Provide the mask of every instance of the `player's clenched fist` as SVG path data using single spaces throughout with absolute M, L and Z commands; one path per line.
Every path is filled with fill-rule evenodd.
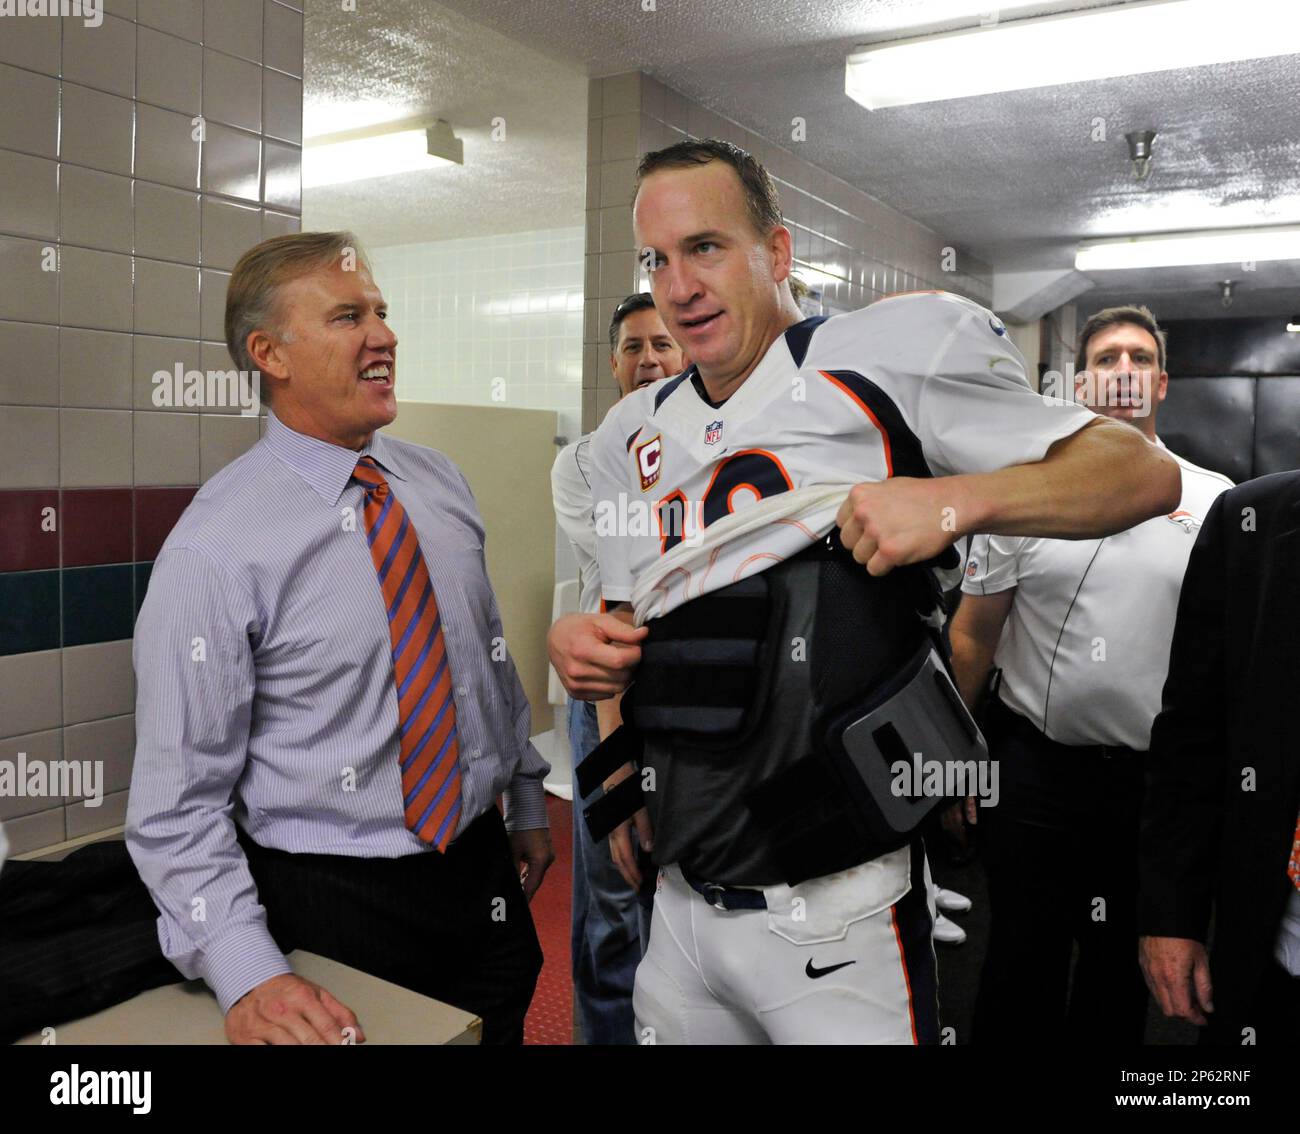
M 858 563 L 865 564 L 871 575 L 883 575 L 896 567 L 925 561 L 940 555 L 963 533 L 959 529 L 959 477 L 927 479 L 897 477 L 883 482 L 858 484 L 852 488 L 840 508 L 837 517 L 841 541 Z
M 602 700 L 615 695 L 625 689 L 641 657 L 640 642 L 648 632 L 646 627 L 632 628 L 629 614 L 573 614 L 558 619 L 548 632 L 548 649 L 551 661 L 564 686 L 575 699 L 590 701 Z

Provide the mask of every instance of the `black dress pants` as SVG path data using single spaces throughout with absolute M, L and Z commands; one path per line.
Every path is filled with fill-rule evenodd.
M 261 847 L 240 829 L 239 837 L 273 936 L 282 952 L 303 948 L 475 1014 L 483 1020 L 483 1044 L 522 1044 L 524 1020 L 543 960 L 531 913 L 523 894 L 500 813 L 493 807 L 474 821 L 443 855 L 433 851 L 396 858 L 373 858 L 293 853 Z
M 975 1009 L 972 1041 L 1022 1046 L 1051 1038 L 1073 1043 L 1141 1044 L 1148 997 L 1137 959 L 1136 905 L 1139 875 L 1138 846 L 1145 754 L 1125 749 L 1083 748 L 1057 744 L 994 697 L 984 726 L 992 757 L 998 761 L 1000 798 L 997 806 L 980 808 L 977 831 L 990 894 L 991 934 Z M 1079 946 L 1072 986 L 1070 964 L 1073 945 Z

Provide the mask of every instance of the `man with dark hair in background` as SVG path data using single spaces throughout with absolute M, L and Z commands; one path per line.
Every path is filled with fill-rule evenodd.
M 649 913 L 611 860 L 608 847 L 592 841 L 575 792 L 573 823 L 573 882 L 571 932 L 572 971 L 575 998 L 584 1041 L 588 1044 L 635 1044 L 632 996 L 634 977 L 649 935 Z M 642 292 L 627 297 L 614 310 L 609 329 L 610 367 L 622 397 L 683 370 L 683 355 L 656 311 L 652 295 Z M 589 446 L 590 433 L 562 449 L 552 468 L 553 501 L 559 524 L 570 542 L 579 568 L 579 611 L 594 612 L 602 608 L 591 495 Z M 618 722 L 613 718 L 599 723 L 597 709 L 607 718 L 617 707 L 613 702 L 569 701 L 568 732 L 574 769 Z

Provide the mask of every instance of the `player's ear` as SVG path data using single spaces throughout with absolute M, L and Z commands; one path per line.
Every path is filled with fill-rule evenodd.
M 775 225 L 768 236 L 768 247 L 773 263 L 773 279 L 775 283 L 782 283 L 790 274 L 793 267 L 793 243 L 790 231 L 785 225 Z

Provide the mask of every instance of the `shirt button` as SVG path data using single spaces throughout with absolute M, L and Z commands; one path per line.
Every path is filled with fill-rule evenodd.
M 462 684 L 456 687 L 456 695 L 462 698 L 468 697 L 468 689 L 466 685 Z
M 467 753 L 468 758 L 472 760 L 477 760 L 482 754 L 478 748 L 472 748 Z

